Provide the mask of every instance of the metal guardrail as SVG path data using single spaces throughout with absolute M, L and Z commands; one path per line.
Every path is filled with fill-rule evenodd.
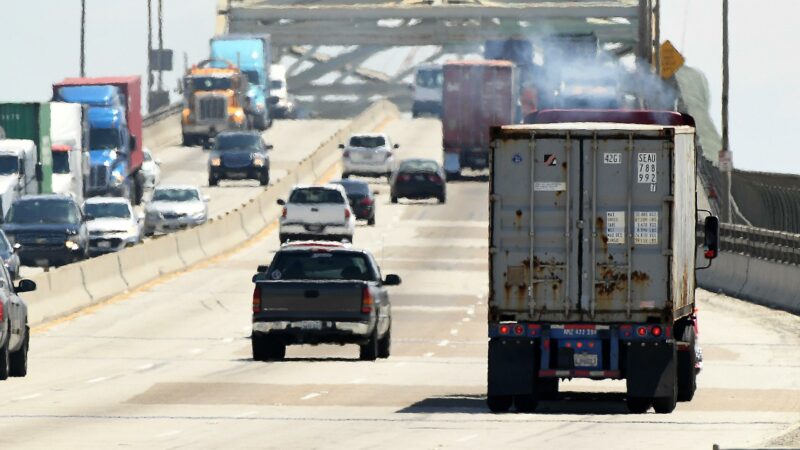
M 175 114 L 178 114 L 182 109 L 183 102 L 177 102 L 163 107 L 153 112 L 148 114 L 143 117 L 143 126 L 147 127 L 164 119 Z
M 729 224 L 720 224 L 720 251 L 738 254 L 784 264 L 800 265 L 800 234 L 791 233 L 741 225 Z M 703 225 L 698 223 L 697 230 L 698 243 L 703 241 Z

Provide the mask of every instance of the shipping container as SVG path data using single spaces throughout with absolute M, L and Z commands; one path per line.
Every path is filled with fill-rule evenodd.
M 3 129 L 6 139 L 24 139 L 33 141 L 37 149 L 36 178 L 38 182 L 38 192 L 43 193 L 52 193 L 52 161 L 50 132 L 51 124 L 50 103 L 0 103 L 0 125 Z
M 449 178 L 458 176 L 462 168 L 487 169 L 490 138 L 489 133 L 490 127 L 515 123 L 518 109 L 518 80 L 514 64 L 507 61 L 461 61 L 444 64 L 444 83 L 442 111 L 444 167 Z
M 658 412 L 672 412 L 677 400 L 689 400 L 694 392 L 696 369 L 694 303 L 696 257 L 695 226 L 697 219 L 696 201 L 695 136 L 693 127 L 610 123 L 560 123 L 493 127 L 490 180 L 489 407 L 498 412 L 509 408 L 513 399 L 519 410 L 533 409 L 540 398 L 552 397 L 557 390 L 559 378 L 627 379 L 628 404 L 632 412 L 642 412 L 652 404 Z

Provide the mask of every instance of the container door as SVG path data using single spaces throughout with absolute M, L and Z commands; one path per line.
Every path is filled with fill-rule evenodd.
M 578 257 L 580 253 L 576 226 L 580 219 L 580 142 L 562 138 L 513 138 L 495 142 L 492 173 L 504 175 L 492 177 L 492 252 L 492 281 L 493 303 L 508 320 L 566 320 L 578 313 L 579 285 Z
M 585 232 L 590 243 L 583 251 L 581 259 L 588 264 L 582 264 L 583 276 L 581 309 L 587 319 L 625 320 L 633 318 L 632 312 L 661 311 L 668 299 L 669 261 L 667 251 L 670 247 L 669 225 L 671 210 L 671 147 L 665 139 L 654 134 L 652 139 L 638 132 L 636 137 L 590 138 L 583 140 L 585 191 L 582 215 L 587 218 Z

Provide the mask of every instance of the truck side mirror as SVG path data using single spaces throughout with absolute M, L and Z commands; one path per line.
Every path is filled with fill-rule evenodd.
M 396 286 L 401 284 L 401 279 L 398 275 L 394 274 L 387 274 L 383 284 L 387 286 Z
M 719 250 L 720 236 L 720 225 L 718 217 L 714 216 L 707 216 L 704 222 L 704 244 L 705 250 L 704 254 L 705 258 L 710 260 L 716 258 Z
M 394 144 L 393 147 L 394 149 L 398 149 L 399 148 L 399 144 Z
M 283 206 L 286 204 L 284 200 L 282 199 L 278 199 L 277 202 L 278 205 Z
M 258 265 L 257 268 L 257 273 L 266 273 L 269 267 L 268 265 Z
M 345 148 L 345 145 L 344 144 L 340 144 L 339 143 L 338 148 L 343 149 Z
M 19 293 L 35 291 L 37 287 L 36 283 L 34 281 L 27 279 L 21 279 L 15 289 L 15 293 Z

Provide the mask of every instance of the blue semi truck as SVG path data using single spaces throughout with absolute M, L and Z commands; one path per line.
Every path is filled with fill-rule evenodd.
M 233 34 L 213 37 L 210 42 L 210 58 L 227 61 L 235 65 L 246 75 L 249 85 L 247 93 L 248 104 L 246 109 L 253 128 L 264 130 L 270 126 L 272 118 L 271 109 L 268 103 L 270 82 L 269 72 L 272 61 L 270 37 L 266 35 Z

